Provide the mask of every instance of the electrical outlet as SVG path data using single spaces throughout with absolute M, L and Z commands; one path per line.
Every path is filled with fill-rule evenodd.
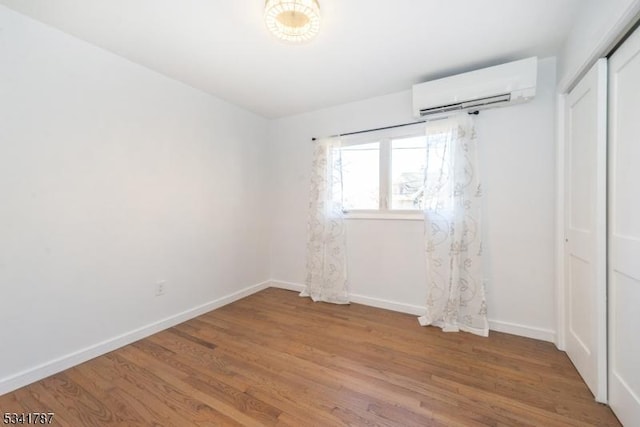
M 166 280 L 161 280 L 156 282 L 155 295 L 157 296 L 161 296 L 165 294 L 166 292 Z

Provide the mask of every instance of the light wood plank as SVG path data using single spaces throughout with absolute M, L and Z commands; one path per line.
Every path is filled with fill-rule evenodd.
M 55 425 L 160 425 L 167 426 L 260 425 L 289 426 L 313 425 L 446 426 L 620 426 L 609 407 L 597 404 L 566 355 L 545 342 L 494 332 L 487 339 L 463 333 L 449 335 L 435 328 L 420 327 L 414 316 L 354 304 L 346 306 L 311 302 L 290 291 L 268 289 L 56 375 L 0 397 L 0 409 L 13 411 L 55 411 Z

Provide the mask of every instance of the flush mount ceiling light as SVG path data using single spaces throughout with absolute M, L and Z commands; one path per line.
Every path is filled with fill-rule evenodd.
M 307 41 L 311 39 L 318 33 L 320 25 L 320 8 L 317 0 L 266 0 L 265 7 L 264 18 L 268 29 L 278 38 L 288 42 L 297 43 Z

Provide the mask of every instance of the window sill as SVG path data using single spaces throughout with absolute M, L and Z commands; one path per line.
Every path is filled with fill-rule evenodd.
M 419 211 L 350 211 L 344 213 L 344 219 L 349 220 L 401 220 L 420 221 L 424 220 L 423 212 Z

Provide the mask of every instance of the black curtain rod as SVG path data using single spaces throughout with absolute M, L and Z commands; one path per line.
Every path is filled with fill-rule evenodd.
M 336 135 L 331 136 L 333 137 L 338 137 L 354 135 L 358 134 L 371 132 L 390 129 L 418 124 L 425 123 L 428 121 L 423 119 L 422 121 L 406 123 L 402 124 L 370 129 L 352 132 Z M 478 115 L 480 113 L 477 111 L 472 111 L 468 114 Z M 315 141 L 318 139 L 314 136 L 311 141 Z
M 364 133 L 372 132 L 376 131 L 389 129 L 401 127 L 408 126 L 416 124 L 424 123 L 427 121 L 425 120 L 421 121 L 401 124 L 378 128 L 369 129 L 365 130 L 358 131 L 346 133 L 341 134 L 332 136 L 333 137 L 338 137 L 354 135 Z M 318 140 L 317 139 L 317 138 L 313 136 L 312 141 Z

